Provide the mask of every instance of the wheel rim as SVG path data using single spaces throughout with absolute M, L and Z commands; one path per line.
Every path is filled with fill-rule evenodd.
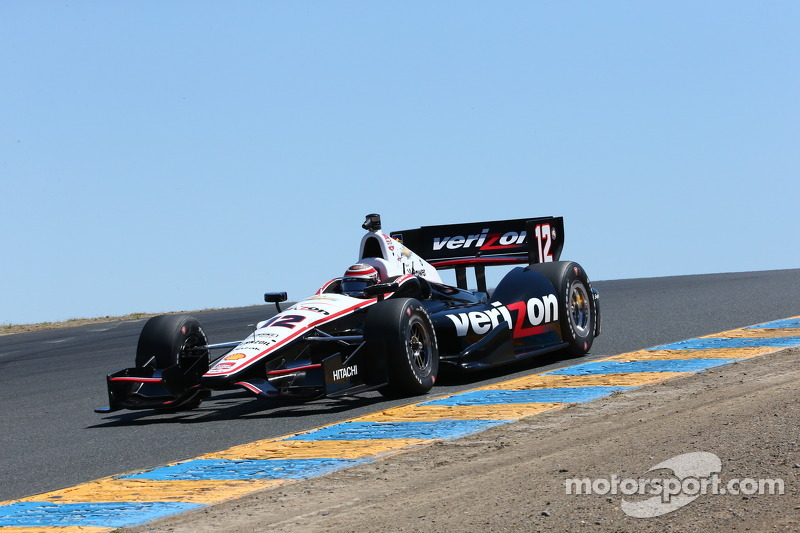
M 183 342 L 178 355 L 180 364 L 192 362 L 203 355 L 206 351 L 197 349 L 198 346 L 203 346 L 207 343 L 203 335 L 198 333 L 195 331 L 191 331 L 187 335 Z
M 429 338 L 427 330 L 422 323 L 416 321 L 411 324 L 408 342 L 408 348 L 411 358 L 411 360 L 418 369 L 426 369 L 429 365 L 431 359 Z
M 583 284 L 576 281 L 570 286 L 569 301 L 569 314 L 571 323 L 577 334 L 581 337 L 585 337 L 590 333 L 591 313 L 591 307 L 588 292 Z

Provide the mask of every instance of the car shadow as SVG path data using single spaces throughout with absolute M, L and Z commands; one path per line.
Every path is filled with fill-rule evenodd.
M 124 426 L 136 426 L 162 424 L 191 424 L 243 419 L 251 420 L 258 419 L 293 418 L 315 416 L 333 413 L 341 413 L 384 402 L 385 398 L 376 395 L 343 397 L 333 399 L 325 398 L 309 401 L 273 400 L 256 398 L 245 392 L 240 393 L 227 393 L 213 396 L 194 409 L 165 412 L 151 409 L 138 411 L 121 411 L 105 416 L 102 423 L 91 425 L 86 429 L 95 429 Z
M 124 426 L 138 426 L 162 424 L 192 424 L 241 419 L 245 420 L 311 417 L 334 413 L 342 413 L 381 404 L 388 408 L 404 403 L 414 402 L 415 398 L 388 399 L 375 392 L 359 395 L 303 401 L 259 399 L 242 390 L 214 395 L 192 410 L 162 411 L 153 410 L 131 411 L 121 411 L 105 416 L 102 423 L 91 425 L 87 429 L 95 429 Z M 514 374 L 536 372 L 560 362 L 568 362 L 581 357 L 570 357 L 562 352 L 554 352 L 512 362 L 498 367 L 472 371 L 464 371 L 453 367 L 441 366 L 436 385 L 427 396 L 453 393 L 451 389 L 503 378 L 513 379 Z M 419 401 L 425 401 L 426 396 L 419 396 Z
M 493 379 L 506 378 L 511 379 L 512 375 L 522 372 L 534 372 L 543 371 L 548 367 L 562 362 L 566 364 L 585 356 L 574 356 L 559 351 L 534 356 L 485 369 L 466 371 L 455 367 L 441 365 L 436 387 L 461 386 Z

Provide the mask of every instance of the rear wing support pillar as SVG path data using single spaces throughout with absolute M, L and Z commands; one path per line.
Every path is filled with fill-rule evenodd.
M 477 285 L 477 290 L 481 292 L 487 292 L 487 287 L 485 271 L 485 265 L 474 265 L 473 268 L 474 268 Z M 458 266 L 454 268 L 456 276 L 456 283 L 458 288 L 466 290 L 468 289 L 467 282 L 467 267 L 463 266 Z
M 477 265 L 474 267 L 477 284 L 477 290 L 481 292 L 487 292 L 485 269 L 485 265 Z
M 467 284 L 466 267 L 462 266 L 457 266 L 459 267 L 455 267 L 456 283 L 458 288 L 466 290 L 467 288 Z

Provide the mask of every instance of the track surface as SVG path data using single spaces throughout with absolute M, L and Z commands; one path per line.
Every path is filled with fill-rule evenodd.
M 138 335 L 145 320 L 101 324 L 44 332 L 0 337 L 0 410 L 3 422 L 0 445 L 4 455 L 1 472 L 0 500 L 23 497 L 122 472 L 155 466 L 251 441 L 291 433 L 408 402 L 387 402 L 375 393 L 359 398 L 287 406 L 252 400 L 243 393 L 217 394 L 194 412 L 158 415 L 151 412 L 124 412 L 98 416 L 91 409 L 106 404 L 104 377 L 108 372 L 131 365 Z M 596 282 L 595 287 L 600 291 L 604 329 L 587 360 L 800 314 L 800 270 L 775 271 Z M 198 313 L 212 342 L 241 339 L 249 333 L 248 325 L 274 314 L 272 305 L 249 308 Z M 443 394 L 576 363 L 582 359 L 559 362 L 555 357 L 543 357 L 525 364 L 487 373 L 442 379 L 432 393 Z

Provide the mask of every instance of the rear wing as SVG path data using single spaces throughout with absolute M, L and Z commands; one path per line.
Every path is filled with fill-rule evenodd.
M 466 288 L 466 267 L 474 267 L 480 290 L 485 290 L 485 266 L 544 263 L 559 260 L 563 247 L 564 240 L 563 217 L 540 217 L 510 220 L 431 226 L 426 226 L 416 229 L 392 232 L 391 236 L 415 252 L 437 269 L 455 268 L 459 287 Z

